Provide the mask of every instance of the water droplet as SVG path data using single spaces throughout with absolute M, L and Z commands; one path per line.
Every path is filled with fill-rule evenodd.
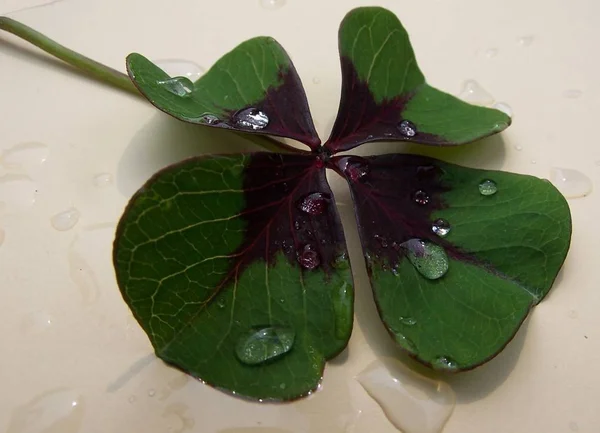
M 284 0 L 261 0 L 260 3 L 263 8 L 269 10 L 275 10 L 281 8 L 287 2 Z
M 101 173 L 94 176 L 93 181 L 94 185 L 99 188 L 107 187 L 107 186 L 111 185 L 113 181 L 113 176 L 109 173 Z
M 319 77 L 315 76 L 314 78 L 313 76 L 312 82 L 315 84 L 319 84 L 321 81 Z
M 295 230 L 299 230 L 301 227 L 300 221 L 299 220 L 295 220 L 294 223 L 294 228 Z
M 517 39 L 517 43 L 521 46 L 524 47 L 528 47 L 532 44 L 534 40 L 534 36 L 532 35 L 525 35 L 527 36 L 523 36 Z
M 567 89 L 563 94 L 564 97 L 568 99 L 576 99 L 581 97 L 583 92 L 581 90 L 577 89 Z
M 6 433 L 15 433 L 48 432 L 74 433 L 78 432 L 82 424 L 84 413 L 84 408 L 83 399 L 75 391 L 64 389 L 57 389 L 45 393 L 36 397 L 26 404 L 13 411 Z
M 59 213 L 51 217 L 51 223 L 52 227 L 59 231 L 64 231 L 69 230 L 75 226 L 79 220 L 80 216 L 79 212 L 76 208 L 72 207 L 64 211 Z
M 282 390 L 286 388 L 286 384 L 285 383 L 281 383 L 279 386 Z
M 495 48 L 488 48 L 484 53 L 487 58 L 492 58 L 497 56 L 499 52 L 499 49 Z
M 295 333 L 291 328 L 273 326 L 272 327 L 256 328 L 249 331 L 241 335 L 236 346 L 236 354 L 239 360 L 244 363 L 250 365 L 255 365 L 276 359 L 290 351 L 294 343 Z
M 451 358 L 447 356 L 442 356 L 435 358 L 432 362 L 432 367 L 437 370 L 452 371 L 456 371 L 459 367 L 457 363 Z
M 514 145 L 514 149 L 517 151 L 521 151 L 523 150 L 523 146 L 519 145 Z
M 224 299 L 220 299 L 217 301 L 217 305 L 219 309 L 221 309 L 225 308 L 226 304 L 225 300 Z
M 161 59 L 153 62 L 156 65 L 171 77 L 184 77 L 193 82 L 197 81 L 204 73 L 205 69 L 201 66 L 191 61 L 180 59 Z
M 530 162 L 530 163 L 535 165 L 536 163 L 537 165 L 537 161 L 534 159 L 533 158 Z
M 222 122 L 221 121 L 217 116 L 216 116 L 212 114 L 208 113 L 203 115 L 199 118 L 200 123 L 211 125 L 216 125 Z
M 332 299 L 335 321 L 335 336 L 337 339 L 344 340 L 348 338 L 352 329 L 353 315 L 353 294 L 352 285 L 345 281 L 333 288 Z
M 441 237 L 444 237 L 448 235 L 451 229 L 450 223 L 447 220 L 439 218 L 441 219 L 436 219 L 433 223 L 431 228 L 433 233 Z
M 167 90 L 171 93 L 176 95 L 180 97 L 184 97 L 190 95 L 193 91 L 194 87 L 192 82 L 188 78 L 184 77 L 176 77 L 156 82 L 161 86 Z
M 23 171 L 29 174 L 31 174 L 42 166 L 46 162 L 49 152 L 48 146 L 44 144 L 35 142 L 27 142 L 17 144 L 0 152 L 0 165 L 8 170 L 14 170 Z
M 486 106 L 493 104 L 494 98 L 486 91 L 474 80 L 468 80 L 463 83 L 462 89 L 458 96 L 461 99 L 466 102 L 477 105 Z
M 412 198 L 414 202 L 420 205 L 427 205 L 430 201 L 430 197 L 426 192 L 422 190 L 417 190 L 419 191 L 414 192 Z
M 415 318 L 402 316 L 398 318 L 401 324 L 408 326 L 414 326 L 417 322 Z
M 297 259 L 301 266 L 306 269 L 310 270 L 314 269 L 320 265 L 320 258 L 318 253 L 311 244 L 306 244 L 297 254 Z
M 255 130 L 261 130 L 265 128 L 269 123 L 269 118 L 266 113 L 255 108 L 247 108 L 235 114 L 234 119 L 236 125 L 243 128 Z
M 358 157 L 348 157 L 343 170 L 345 174 L 350 180 L 355 181 L 364 180 L 370 171 L 368 161 L 362 158 Z
M 511 107 L 507 104 L 502 102 L 498 102 L 493 105 L 493 109 L 494 108 L 504 113 L 508 116 L 512 118 L 513 116 L 513 111 Z
M 315 216 L 323 214 L 326 210 L 329 204 L 330 199 L 330 195 L 325 193 L 318 192 L 314 192 L 307 195 L 300 199 L 298 204 L 298 208 L 302 211 L 310 215 Z
M 33 334 L 41 332 L 46 331 L 51 327 L 54 322 L 54 318 L 48 313 L 44 311 L 37 311 L 26 315 L 21 324 L 21 329 L 24 333 L 29 334 Z
M 386 416 L 393 425 L 404 433 L 440 433 L 452 413 L 455 403 L 455 395 L 449 385 L 441 381 L 430 379 L 417 374 L 396 360 L 384 359 L 374 361 L 356 377 L 367 393 L 380 405 Z
M 407 120 L 403 120 L 398 124 L 398 128 L 401 134 L 406 137 L 414 137 L 416 134 L 416 126 L 411 122 Z
M 488 196 L 490 196 L 496 194 L 498 189 L 497 185 L 494 181 L 487 179 L 481 182 L 478 186 L 479 191 L 481 195 Z
M 153 388 L 149 389 L 147 393 L 149 397 L 153 397 L 157 394 L 156 393 L 155 389 L 151 389 Z
M 411 239 L 401 244 L 403 248 L 408 252 L 406 254 L 408 259 L 418 272 L 426 278 L 431 280 L 438 279 L 445 275 L 449 267 L 449 260 L 444 248 L 431 242 L 417 239 Z
M 550 172 L 550 180 L 563 195 L 567 198 L 578 198 L 583 197 L 591 193 L 593 187 L 591 179 L 584 174 L 576 170 L 571 169 L 559 168 L 553 167 Z

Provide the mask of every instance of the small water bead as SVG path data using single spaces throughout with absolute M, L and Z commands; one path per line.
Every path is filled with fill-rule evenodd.
M 521 46 L 524 47 L 528 47 L 532 44 L 534 40 L 534 36 L 532 35 L 525 35 L 527 36 L 523 36 L 517 39 L 517 43 Z
M 152 62 L 159 67 L 171 77 L 184 77 L 193 82 L 197 81 L 204 73 L 205 69 L 201 66 L 191 61 L 180 59 L 159 59 Z
M 290 328 L 286 327 L 270 326 L 272 327 L 256 328 L 251 330 L 241 335 L 236 346 L 236 355 L 241 362 L 248 365 L 258 365 L 275 359 L 282 356 L 291 350 L 295 339 L 295 332 Z
M 307 195 L 300 199 L 298 204 L 298 208 L 302 211 L 312 216 L 317 216 L 322 214 L 326 211 L 330 201 L 330 195 L 326 193 L 316 192 Z
M 343 170 L 345 175 L 352 181 L 364 181 L 368 175 L 370 171 L 370 169 L 368 161 L 360 157 L 349 157 L 346 161 L 346 163 Z
M 148 396 L 150 397 L 154 397 L 156 393 L 155 389 L 149 389 L 148 392 Z
M 419 375 L 398 361 L 384 358 L 375 361 L 362 371 L 356 378 L 369 395 L 379 404 L 388 419 L 396 428 L 405 433 L 440 433 L 452 413 L 455 403 L 455 395 L 448 384 Z
M 255 130 L 261 130 L 268 126 L 270 120 L 266 113 L 255 108 L 247 108 L 235 114 L 234 119 L 236 125 L 243 128 Z
M 497 56 L 499 52 L 499 49 L 495 48 L 489 48 L 484 53 L 487 58 L 492 58 Z
M 591 193 L 593 186 L 590 178 L 577 170 L 553 167 L 550 172 L 550 180 L 563 195 L 567 198 L 578 198 L 586 196 Z
M 422 190 L 417 190 L 419 191 L 414 192 L 412 198 L 414 202 L 420 205 L 427 205 L 430 201 L 430 196 L 426 192 Z
M 484 106 L 488 106 L 494 103 L 494 99 L 487 91 L 483 89 L 477 81 L 473 80 L 466 80 L 463 84 L 461 91 L 458 96 L 463 101 L 478 105 Z
M 314 269 L 320 265 L 320 257 L 314 246 L 310 244 L 306 244 L 301 250 L 297 252 L 297 259 L 301 266 L 306 269 L 310 270 Z
M 451 228 L 450 223 L 446 220 L 441 218 L 434 221 L 431 228 L 433 233 L 441 237 L 444 237 L 448 235 L 451 230 Z
M 479 191 L 481 195 L 486 196 L 490 196 L 496 194 L 498 190 L 497 185 L 493 180 L 486 179 L 481 182 L 478 186 Z
M 166 80 L 158 81 L 157 84 L 161 86 L 167 90 L 171 93 L 180 97 L 185 97 L 189 95 L 193 92 L 194 87 L 192 82 L 188 78 L 184 77 L 174 77 Z
M 502 102 L 498 102 L 493 105 L 493 109 L 494 108 L 504 113 L 508 116 L 512 118 L 513 116 L 513 111 L 511 107 L 507 104 Z
M 408 252 L 406 254 L 409 261 L 421 275 L 428 279 L 434 280 L 442 277 L 447 273 L 449 266 L 449 260 L 444 248 L 431 242 L 418 239 L 411 239 L 400 245 Z
M 523 146 L 519 145 L 514 145 L 514 149 L 517 151 L 521 151 L 523 150 Z
M 284 0 L 261 0 L 260 3 L 263 8 L 269 10 L 275 10 L 281 8 L 287 2 Z
M 113 180 L 112 174 L 108 173 L 101 173 L 94 176 L 93 181 L 94 185 L 99 188 L 103 188 L 108 186 L 112 184 Z
M 299 220 L 295 220 L 294 223 L 294 228 L 295 230 L 299 230 L 301 228 L 301 224 Z
M 200 123 L 206 124 L 209 125 L 216 125 L 222 122 L 221 121 L 217 116 L 216 116 L 212 114 L 205 114 L 200 117 Z
M 80 216 L 80 212 L 76 208 L 72 207 L 67 210 L 59 213 L 51 217 L 51 220 L 50 220 L 52 227 L 59 231 L 65 231 L 69 230 L 75 226 L 79 220 Z
M 416 319 L 415 319 L 411 317 L 406 317 L 402 316 L 398 318 L 401 324 L 408 326 L 413 326 L 417 323 Z
M 407 120 L 404 120 L 398 124 L 398 128 L 401 134 L 406 137 L 414 137 L 416 134 L 416 126 L 411 122 Z
M 313 76 L 312 82 L 315 84 L 319 84 L 321 81 L 319 77 L 315 76 L 314 78 Z
M 451 358 L 447 356 L 440 356 L 432 361 L 432 367 L 437 370 L 451 371 L 455 371 L 459 369 L 458 363 Z

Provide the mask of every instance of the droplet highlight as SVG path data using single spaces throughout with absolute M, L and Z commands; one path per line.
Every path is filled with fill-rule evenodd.
M 44 144 L 35 142 L 27 142 L 23 143 L 19 143 L 0 152 L 0 166 L 8 170 L 15 171 L 20 171 L 32 175 L 41 168 L 48 158 L 49 152 L 48 146 Z
M 235 124 L 240 127 L 243 128 L 255 130 L 261 130 L 268 126 L 270 120 L 266 113 L 255 108 L 247 108 L 237 113 L 234 117 Z
M 160 81 L 156 83 L 171 93 L 180 97 L 184 97 L 188 96 L 192 93 L 194 88 L 192 82 L 188 78 L 184 77 L 175 77 Z
M 368 161 L 362 158 L 358 157 L 348 157 L 343 169 L 345 175 L 351 180 L 355 182 L 358 181 L 364 181 L 367 177 L 369 175 L 370 169 Z
M 241 362 L 248 365 L 256 365 L 277 359 L 290 351 L 294 343 L 295 337 L 295 333 L 291 328 L 272 326 L 257 329 L 253 329 L 241 335 L 236 346 L 236 355 Z
M 481 182 L 478 186 L 479 191 L 481 195 L 486 196 L 490 196 L 496 194 L 498 190 L 497 185 L 493 180 L 486 179 Z
M 180 59 L 161 59 L 153 61 L 153 63 L 160 68 L 171 77 L 183 77 L 193 82 L 197 81 L 204 73 L 206 69 L 192 61 Z
M 487 91 L 483 89 L 477 81 L 473 80 L 468 80 L 463 83 L 462 88 L 458 96 L 462 100 L 469 103 L 482 106 L 488 106 L 494 103 L 494 98 Z
M 386 359 L 375 361 L 355 377 L 365 390 L 380 406 L 388 419 L 393 425 L 404 433 L 440 433 L 453 412 L 455 404 L 455 395 L 449 385 L 444 382 L 427 378 L 414 372 L 396 360 Z
M 297 254 L 297 259 L 301 266 L 306 269 L 311 270 L 317 268 L 320 264 L 320 257 L 314 246 L 310 244 L 306 244 Z
M 415 136 L 417 132 L 416 127 L 413 123 L 407 120 L 403 120 L 398 124 L 398 128 L 401 134 L 405 137 L 406 137 L 410 138 Z
M 587 176 L 578 170 L 554 167 L 550 171 L 550 180 L 563 195 L 567 198 L 579 198 L 587 196 L 592 192 L 593 186 L 591 179 Z
M 431 242 L 418 239 L 412 239 L 401 244 L 406 251 L 406 256 L 410 262 L 421 275 L 428 279 L 433 280 L 441 278 L 447 273 L 449 266 L 449 260 L 444 248 Z
M 449 234 L 451 230 L 451 226 L 449 222 L 447 220 L 440 218 L 441 219 L 436 219 L 433 223 L 431 228 L 433 233 L 441 237 L 445 237 Z
M 59 213 L 51 217 L 50 221 L 53 228 L 59 231 L 66 231 L 71 229 L 78 223 L 80 216 L 80 212 L 76 208 L 72 207 L 64 211 Z
M 412 200 L 416 203 L 420 205 L 427 205 L 430 201 L 430 197 L 428 193 L 422 190 L 417 190 L 417 191 L 413 193 Z
M 330 195 L 326 193 L 316 192 L 307 195 L 300 199 L 298 204 L 298 208 L 302 211 L 312 216 L 317 216 L 322 214 L 326 211 L 330 201 Z
M 276 10 L 280 8 L 285 5 L 286 1 L 284 0 L 260 0 L 260 3 L 263 8 L 269 10 Z

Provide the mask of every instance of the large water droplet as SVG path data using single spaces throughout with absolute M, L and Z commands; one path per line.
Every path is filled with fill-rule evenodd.
M 59 213 L 51 217 L 51 220 L 50 220 L 52 227 L 59 231 L 64 231 L 69 230 L 75 226 L 79 220 L 80 216 L 80 212 L 76 208 L 72 207 L 64 211 Z
M 559 168 L 553 167 L 550 172 L 550 180 L 563 195 L 567 198 L 578 198 L 583 197 L 591 193 L 593 187 L 591 179 L 584 174 L 576 170 L 571 169 Z
M 462 100 L 476 105 L 487 106 L 493 104 L 494 98 L 486 91 L 474 80 L 468 80 L 463 83 L 462 89 L 458 96 Z
M 265 128 L 269 123 L 269 118 L 266 113 L 255 108 L 247 108 L 235 114 L 234 119 L 236 125 L 243 128 L 255 130 L 261 130 Z
M 451 358 L 447 356 L 442 356 L 435 358 L 432 362 L 432 367 L 437 370 L 450 371 L 456 371 L 459 367 L 456 361 Z
M 6 431 L 8 433 L 47 433 L 51 432 L 72 433 L 78 432 L 82 423 L 84 412 L 84 408 L 83 401 L 77 393 L 71 390 L 63 389 L 58 389 L 47 392 L 33 399 L 26 404 L 17 408 L 13 413 Z
M 268 327 L 253 329 L 241 335 L 236 346 L 236 354 L 239 360 L 244 363 L 250 365 L 257 365 L 277 358 L 289 352 L 294 344 L 295 332 L 291 329 L 287 327 L 281 327 L 274 326 Z
M 180 59 L 161 59 L 154 61 L 154 64 L 161 68 L 167 74 L 172 77 L 184 77 L 193 82 L 197 81 L 204 73 L 205 69 L 201 66 L 191 61 Z
M 494 108 L 502 112 L 508 116 L 512 118 L 513 116 L 513 111 L 511 107 L 507 104 L 502 102 L 498 102 L 493 105 L 493 109 Z
M 310 215 L 316 216 L 323 214 L 326 210 L 329 204 L 330 198 L 329 194 L 318 192 L 314 192 L 316 193 L 311 193 L 301 198 L 298 204 L 298 208 L 302 211 Z
M 422 190 L 417 190 L 419 191 L 414 192 L 412 198 L 414 202 L 420 205 L 427 205 L 430 201 L 430 197 L 426 192 Z
M 436 219 L 433 223 L 431 228 L 433 233 L 441 237 L 444 237 L 448 235 L 451 229 L 450 223 L 447 220 L 439 218 L 441 219 Z
M 269 10 L 275 10 L 281 8 L 287 2 L 284 0 L 260 0 L 260 3 L 263 8 Z
M 305 268 L 310 270 L 314 269 L 320 265 L 320 257 L 314 246 L 310 244 L 306 244 L 301 250 L 297 252 L 297 259 L 301 266 Z
M 370 171 L 368 161 L 362 158 L 358 157 L 349 157 L 346 161 L 346 163 L 343 169 L 345 174 L 350 180 L 355 181 L 364 180 L 368 175 Z
M 94 185 L 99 188 L 103 188 L 108 186 L 112 184 L 113 180 L 112 175 L 109 173 L 101 173 L 94 176 L 93 181 Z
M 448 384 L 419 375 L 396 360 L 384 359 L 375 361 L 371 364 L 358 375 L 357 379 L 370 396 L 380 405 L 389 421 L 397 428 L 405 433 L 440 433 L 451 415 L 455 404 L 455 396 Z
M 479 183 L 478 187 L 480 194 L 486 196 L 490 196 L 496 194 L 498 189 L 496 183 L 492 180 L 486 179 Z
M 335 320 L 335 335 L 337 339 L 344 340 L 348 338 L 352 329 L 353 313 L 353 293 L 351 285 L 344 281 L 339 285 L 333 289 L 332 298 Z
M 188 78 L 184 77 L 176 77 L 156 82 L 161 86 L 167 90 L 171 93 L 176 95 L 180 97 L 184 97 L 190 95 L 193 91 L 194 87 L 192 82 Z
M 445 275 L 449 267 L 449 260 L 444 248 L 431 242 L 418 239 L 411 239 L 401 244 L 406 250 L 407 257 L 416 270 L 427 279 L 438 279 Z
M 398 124 L 398 128 L 401 134 L 406 137 L 413 137 L 416 135 L 417 129 L 416 131 L 416 126 L 411 122 L 407 120 L 404 120 Z

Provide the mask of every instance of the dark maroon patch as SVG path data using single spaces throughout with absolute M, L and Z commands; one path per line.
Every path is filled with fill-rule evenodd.
M 419 132 L 419 125 L 413 125 L 409 123 L 403 123 L 402 112 L 413 94 L 408 94 L 377 104 L 366 82 L 360 80 L 352 62 L 348 57 L 341 57 L 342 83 L 341 99 L 337 117 L 331 135 L 324 146 L 333 153 L 346 151 L 366 142 L 381 141 L 412 141 L 425 144 L 436 145 L 446 145 L 451 144 L 440 137 L 432 134 Z M 415 127 L 415 133 L 411 135 L 407 134 L 407 124 Z

